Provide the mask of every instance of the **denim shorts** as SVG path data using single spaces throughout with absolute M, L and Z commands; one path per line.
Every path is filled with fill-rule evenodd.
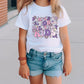
M 32 48 L 29 50 L 29 54 L 27 51 L 26 55 L 27 59 L 27 64 L 29 68 L 30 72 L 30 76 L 36 76 L 41 74 L 42 73 L 43 73 L 48 76 L 54 77 L 54 76 L 58 77 L 62 75 L 63 73 L 63 65 L 62 56 L 62 52 L 58 53 L 50 52 L 45 52 L 47 51 L 41 52 L 36 50 Z

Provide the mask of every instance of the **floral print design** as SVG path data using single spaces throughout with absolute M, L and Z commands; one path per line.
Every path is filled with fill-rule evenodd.
M 46 38 L 50 38 L 48 37 L 53 38 L 58 38 L 58 30 L 57 19 L 59 19 L 55 16 L 49 17 L 51 16 L 41 17 L 37 16 L 33 16 L 32 19 L 32 24 L 33 22 L 32 29 L 32 30 L 34 37 L 39 38 L 45 37 Z

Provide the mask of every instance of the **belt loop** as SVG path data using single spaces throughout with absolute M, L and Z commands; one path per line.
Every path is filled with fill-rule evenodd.
M 33 49 L 31 49 L 30 52 L 31 56 L 33 56 Z
M 50 52 L 50 57 L 52 57 L 53 52 Z
M 34 50 L 33 56 L 36 55 L 36 51 Z
M 54 52 L 51 52 L 51 57 L 54 56 Z
M 50 53 L 50 58 L 51 56 L 51 51 Z
M 32 58 L 35 54 L 35 50 L 32 50 Z

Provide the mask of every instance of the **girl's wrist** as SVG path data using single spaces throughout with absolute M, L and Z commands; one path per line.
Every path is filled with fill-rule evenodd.
M 71 62 L 71 59 L 69 58 L 66 59 L 65 57 L 64 62 L 64 63 L 67 62 Z
M 26 60 L 27 62 L 27 58 L 25 57 L 18 57 L 19 62 L 20 60 L 20 65 L 24 65 L 27 64 Z
M 67 61 L 71 60 L 71 56 L 69 55 L 65 56 L 64 55 L 64 60 L 69 60 Z
M 20 61 L 20 65 L 23 65 L 27 64 L 26 60 L 22 61 Z
M 26 60 L 28 58 L 24 57 L 18 57 L 18 60 L 23 61 L 21 60 Z

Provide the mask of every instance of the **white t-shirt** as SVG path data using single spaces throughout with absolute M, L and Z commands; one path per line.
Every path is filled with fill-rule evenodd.
M 61 7 L 63 10 L 64 17 L 63 18 L 59 18 L 57 21 L 57 16 L 56 18 L 55 14 L 52 13 L 51 9 L 51 5 L 50 5 L 43 7 L 38 5 L 33 1 L 32 3 L 27 6 L 28 8 L 27 14 L 26 11 L 26 7 L 24 7 L 20 12 L 17 18 L 15 25 L 19 28 L 21 28 L 25 30 L 28 30 L 27 35 L 26 48 L 26 52 L 30 52 L 28 51 L 32 48 L 34 49 L 43 52 L 41 51 L 53 52 L 57 53 L 62 52 L 63 48 L 59 34 L 59 28 L 60 28 L 71 23 L 71 21 L 64 7 L 61 4 Z

